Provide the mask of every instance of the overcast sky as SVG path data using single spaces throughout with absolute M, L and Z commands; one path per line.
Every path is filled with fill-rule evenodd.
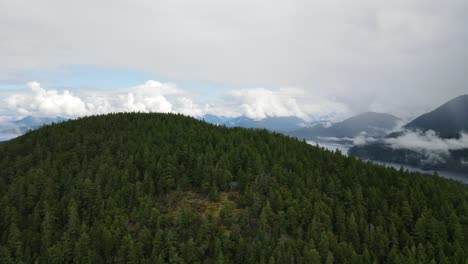
M 264 1 L 248 0 L 223 1 L 217 0 L 181 1 L 177 0 L 157 1 L 82 0 L 78 1 L 48 0 L 35 1 L 0 0 L 0 95 L 3 99 L 0 106 L 0 115 L 77 115 L 99 113 L 112 110 L 177 111 L 195 115 L 207 113 L 230 115 L 244 114 L 257 118 L 269 115 L 293 115 L 311 119 L 328 114 L 339 117 L 370 110 L 391 113 L 406 118 L 425 112 L 456 96 L 468 93 L 468 0 L 391 0 Z M 92 78 L 76 68 L 94 71 Z

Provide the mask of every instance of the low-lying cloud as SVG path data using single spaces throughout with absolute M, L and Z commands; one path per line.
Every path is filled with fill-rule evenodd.
M 359 135 L 353 139 L 353 143 L 360 146 L 375 143 L 381 143 L 393 149 L 398 150 L 402 149 L 416 152 L 424 157 L 424 162 L 432 164 L 443 163 L 450 157 L 451 151 L 466 149 L 468 149 L 468 133 L 460 133 L 459 138 L 442 138 L 433 130 L 424 131 L 416 130 L 404 130 L 399 132 L 400 136 L 378 139 L 371 137 L 367 137 L 364 135 Z
M 364 145 L 369 143 L 373 143 L 377 141 L 379 139 L 375 139 L 377 138 L 367 136 L 365 133 L 360 133 L 360 134 L 352 139 L 353 144 L 356 145 Z
M 425 132 L 419 131 L 408 131 L 410 130 L 404 132 L 401 136 L 394 138 L 387 138 L 383 141 L 391 147 L 391 148 L 396 149 L 409 149 L 421 153 L 434 152 L 444 154 L 448 154 L 452 150 L 458 150 L 468 148 L 468 134 L 464 133 L 461 133 L 459 138 L 451 138 L 447 139 L 439 137 L 433 130 L 429 130 Z

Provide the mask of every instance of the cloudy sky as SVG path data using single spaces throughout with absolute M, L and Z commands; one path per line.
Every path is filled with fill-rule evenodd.
M 256 118 L 292 115 L 311 120 L 325 116 L 337 119 L 365 111 L 389 112 L 404 118 L 410 118 L 429 110 L 456 96 L 468 93 L 468 15 L 468 0 L 437 0 L 349 0 L 305 1 L 247 0 L 152 1 L 88 0 L 76 1 L 46 0 L 38 1 L 0 0 L 0 120 L 30 115 L 43 116 L 75 116 L 118 111 L 147 111 L 180 112 L 192 115 L 214 114 L 231 116 L 244 115 Z

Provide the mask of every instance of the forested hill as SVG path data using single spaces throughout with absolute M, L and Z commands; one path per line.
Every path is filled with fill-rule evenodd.
M 0 145 L 0 263 L 321 263 L 465 263 L 468 253 L 468 190 L 466 186 L 440 178 L 386 168 L 327 151 L 288 137 L 266 131 L 216 126 L 181 115 L 123 113 L 91 117 L 46 126 Z

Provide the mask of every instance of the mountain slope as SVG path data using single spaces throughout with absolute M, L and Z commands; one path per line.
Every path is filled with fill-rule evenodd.
M 434 110 L 420 116 L 404 126 L 404 130 L 390 134 L 385 139 L 375 142 L 363 145 L 353 147 L 349 150 L 349 154 L 362 158 L 388 162 L 394 162 L 416 166 L 422 166 L 426 168 L 440 169 L 461 171 L 468 173 L 468 148 L 458 148 L 446 151 L 448 153 L 434 153 L 434 151 L 422 149 L 411 149 L 402 147 L 397 149 L 391 148 L 387 142 L 389 139 L 396 140 L 403 137 L 408 133 L 415 133 L 414 130 L 425 131 L 432 130 L 436 132 L 438 137 L 443 138 L 458 138 L 462 132 L 468 132 L 468 95 L 462 95 L 451 100 Z M 428 140 L 426 137 L 421 140 Z
M 20 127 L 28 128 L 31 129 L 40 127 L 42 125 L 46 125 L 48 124 L 61 122 L 67 120 L 67 118 L 61 117 L 38 117 L 28 116 L 18 120 L 14 121 L 13 123 Z
M 211 124 L 218 125 L 222 125 L 224 124 L 231 119 L 231 118 L 220 116 L 213 115 L 209 114 L 207 114 L 203 116 L 199 118 L 199 119 Z
M 404 128 L 411 129 L 417 129 L 425 131 L 428 130 L 433 130 L 438 133 L 441 137 L 448 138 L 457 137 L 461 131 L 468 132 L 468 95 L 462 95 L 449 101 L 431 112 L 424 114 L 404 126 Z
M 0 129 L 0 141 L 9 139 L 23 134 L 29 130 L 38 128 L 40 126 L 64 121 L 67 118 L 59 117 L 52 118 L 46 117 L 36 117 L 29 116 L 15 121 L 2 123 Z
M 291 131 L 297 129 L 306 125 L 305 121 L 297 117 L 292 116 L 286 117 L 268 117 L 258 120 L 246 117 L 247 116 L 242 116 L 235 118 L 231 119 L 224 123 L 227 127 L 238 127 L 249 128 L 266 129 L 272 131 L 280 132 L 284 132 Z
M 384 263 L 421 262 L 463 263 L 468 243 L 468 191 L 466 186 L 440 178 L 386 168 L 327 151 L 279 134 L 258 130 L 214 126 L 184 115 L 123 113 L 83 118 L 42 127 L 0 145 L 0 263 L 283 263 Z
M 352 138 L 357 136 L 361 133 L 365 133 L 367 136 L 374 137 L 381 137 L 386 135 L 390 130 L 395 128 L 401 119 L 389 114 L 370 112 L 366 112 L 327 127 L 320 124 L 313 127 L 300 129 L 289 133 L 292 136 L 309 140 L 315 140 L 319 138 Z

